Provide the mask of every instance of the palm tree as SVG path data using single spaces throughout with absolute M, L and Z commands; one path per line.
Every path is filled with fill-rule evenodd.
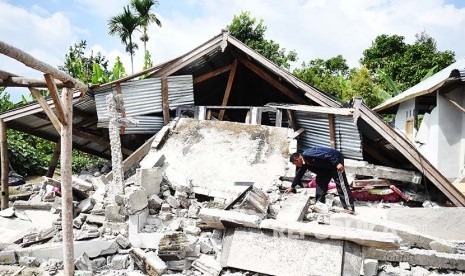
M 132 73 L 134 72 L 133 67 L 133 56 L 135 51 L 138 47 L 138 45 L 132 41 L 132 37 L 133 33 L 141 24 L 139 17 L 135 16 L 130 10 L 129 5 L 124 8 L 124 12 L 111 18 L 108 23 L 109 29 L 109 34 L 112 35 L 118 34 L 121 40 L 126 46 L 126 52 L 130 53 L 131 61 Z
M 156 15 L 150 12 L 151 8 L 158 6 L 158 0 L 132 0 L 131 3 L 132 7 L 134 8 L 138 15 L 140 20 L 140 24 L 143 30 L 143 34 L 140 39 L 144 44 L 144 55 L 146 52 L 146 43 L 149 39 L 147 32 L 148 25 L 154 21 L 160 28 L 162 26 L 160 20 L 156 16 Z

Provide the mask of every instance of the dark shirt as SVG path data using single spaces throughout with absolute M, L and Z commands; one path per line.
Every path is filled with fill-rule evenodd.
M 305 162 L 299 169 L 292 183 L 293 188 L 301 183 L 301 180 L 306 171 L 309 170 L 317 174 L 318 172 L 335 170 L 338 164 L 343 162 L 343 157 L 341 153 L 335 149 L 323 147 L 313 147 L 306 150 L 301 154 Z

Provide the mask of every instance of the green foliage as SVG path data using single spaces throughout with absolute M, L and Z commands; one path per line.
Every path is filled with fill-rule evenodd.
M 280 45 L 274 41 L 265 39 L 265 33 L 267 28 L 264 24 L 263 20 L 258 21 L 254 18 L 250 18 L 250 12 L 244 11 L 238 16 L 235 15 L 231 23 L 227 28 L 231 35 L 262 55 L 275 63 L 279 66 L 287 69 L 291 68 L 289 62 L 297 61 L 297 54 L 294 50 L 287 53 L 285 49 L 280 47 Z
M 63 66 L 59 66 L 59 69 L 69 74 L 73 77 L 80 80 L 85 84 L 89 84 L 93 83 L 93 76 L 94 64 L 99 64 L 100 68 L 105 74 L 110 75 L 107 69 L 108 65 L 108 60 L 99 51 L 95 55 L 92 50 L 89 55 L 85 55 L 87 44 L 85 40 L 81 40 L 79 43 L 75 44 L 69 48 L 69 52 L 65 56 L 65 62 Z
M 137 16 L 132 13 L 129 6 L 126 6 L 121 14 L 115 16 L 110 18 L 108 22 L 109 32 L 110 35 L 118 35 L 123 43 L 126 47 L 126 52 L 130 53 L 131 61 L 132 72 L 134 72 L 133 63 L 133 56 L 137 47 L 138 47 L 136 43 L 132 41 L 132 36 L 134 32 L 139 27 L 141 23 L 141 19 Z
M 349 68 L 345 59 L 340 55 L 326 60 L 318 58 L 307 63 L 302 63 L 301 67 L 294 70 L 293 74 L 305 82 L 318 89 L 329 93 L 339 98 L 343 98 L 343 91 L 348 88 L 346 82 L 349 72 Z
M 116 80 L 120 79 L 125 76 L 126 76 L 125 69 L 119 57 L 117 57 L 116 61 L 113 67 L 111 76 L 110 74 L 109 76 L 105 71 L 103 71 L 99 64 L 95 63 L 94 63 L 93 67 L 92 82 L 93 85 L 97 85 L 102 84 Z
M 75 150 L 73 150 L 72 155 L 73 156 L 72 169 L 73 173 L 79 173 L 83 171 L 84 169 L 88 169 L 97 165 L 100 163 L 104 162 L 104 160 L 82 152 Z
M 376 82 L 382 86 L 387 91 L 392 90 L 392 85 L 386 82 L 386 76 L 390 78 L 399 90 L 402 91 L 420 82 L 426 75 L 431 74 L 446 67 L 455 61 L 455 54 L 450 51 L 446 51 L 442 52 L 437 50 L 435 39 L 423 32 L 416 35 L 416 41 L 412 44 L 405 43 L 403 36 L 393 35 L 381 35 L 376 37 L 371 47 L 365 50 L 360 61 L 362 65 L 369 69 L 374 76 Z M 380 72 L 385 73 L 380 75 Z
M 348 85 L 349 89 L 345 90 L 343 96 L 343 100 L 347 101 L 354 97 L 362 97 L 364 101 L 368 106 L 372 108 L 378 105 L 384 101 L 382 91 L 380 87 L 373 81 L 369 70 L 365 67 L 361 67 L 360 69 L 356 69 L 352 70 L 348 81 L 350 84 Z

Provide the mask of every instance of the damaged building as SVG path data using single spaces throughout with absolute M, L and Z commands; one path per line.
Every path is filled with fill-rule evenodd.
M 113 165 L 111 171 L 94 169 L 72 178 L 74 259 L 75 274 L 84 275 L 255 275 L 421 275 L 438 273 L 461 274 L 465 269 L 465 236 L 457 226 L 465 221 L 465 196 L 403 135 L 387 124 L 358 98 L 347 108 L 337 99 L 308 85 L 252 50 L 225 31 L 184 55 L 114 82 L 90 88 L 84 96 L 76 91 L 73 98 L 72 144 L 73 148 L 107 159 L 114 157 L 115 145 L 111 127 L 118 126 L 120 144 L 116 148 L 125 160 Z M 0 211 L 1 237 L 0 263 L 3 270 L 18 274 L 29 271 L 54 274 L 61 270 L 63 258 L 61 181 L 45 176 L 42 182 L 24 184 L 30 191 L 26 198 L 10 198 L 10 207 Z M 356 201 L 357 215 L 343 214 L 335 189 L 330 190 L 324 204 L 316 203 L 311 173 L 304 176 L 305 187 L 292 194 L 283 194 L 295 175 L 295 168 L 289 161 L 289 154 L 313 146 L 331 147 L 344 154 L 346 169 Z M 0 115 L 5 126 L 58 143 L 61 137 L 41 103 L 33 103 Z M 13 75 L 3 72 L 0 83 L 12 83 Z M 115 97 L 116 111 L 109 108 L 108 99 Z M 52 99 L 47 104 L 57 113 Z

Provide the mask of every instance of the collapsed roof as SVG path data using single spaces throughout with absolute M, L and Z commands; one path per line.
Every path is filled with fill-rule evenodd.
M 132 89 L 142 81 L 130 81 L 137 77 L 148 74 L 150 78 L 158 78 L 162 81 L 169 77 L 191 75 L 193 84 L 193 105 L 198 106 L 263 106 L 272 102 L 291 105 L 296 104 L 309 107 L 320 106 L 334 111 L 324 113 L 320 112 L 320 121 L 308 116 L 305 108 L 280 107 L 287 110 L 286 125 L 295 128 L 304 128 L 309 134 L 313 123 L 318 121 L 321 126 L 331 122 L 339 125 L 332 135 L 330 128 L 316 127 L 321 139 L 311 139 L 316 136 L 302 135 L 299 144 L 307 146 L 328 144 L 327 138 L 340 141 L 334 144 L 342 151 L 350 152 L 354 159 L 364 159 L 372 163 L 386 165 L 398 168 L 415 169 L 419 171 L 457 206 L 465 206 L 465 196 L 454 187 L 419 153 L 402 137 L 386 124 L 372 111 L 363 104 L 351 111 L 351 117 L 363 120 L 342 119 L 339 113 L 334 122 L 328 115 L 337 114 L 336 110 L 341 107 L 341 101 L 308 85 L 249 48 L 226 32 L 222 32 L 205 43 L 182 56 L 149 69 L 113 82 L 92 88 L 92 92 L 79 99 L 79 95 L 75 93 L 73 129 L 73 148 L 109 159 L 111 150 L 108 135 L 108 129 L 99 127 L 96 102 L 94 96 L 105 91 Z M 25 132 L 57 143 L 60 137 L 38 103 L 32 103 L 17 109 L 11 110 L 0 115 L 9 128 Z M 154 123 L 149 133 L 122 135 L 122 155 L 128 156 L 148 139 L 152 133 L 156 133 L 163 125 L 161 118 L 159 123 Z M 243 122 L 248 112 L 244 110 L 227 112 L 227 120 Z M 165 101 L 157 101 L 152 109 L 163 107 Z M 153 116 L 163 118 L 161 114 L 154 112 Z M 143 100 L 136 104 L 144 104 Z M 297 117 L 292 122 L 292 116 Z M 1 81 L 7 82 L 8 78 Z

